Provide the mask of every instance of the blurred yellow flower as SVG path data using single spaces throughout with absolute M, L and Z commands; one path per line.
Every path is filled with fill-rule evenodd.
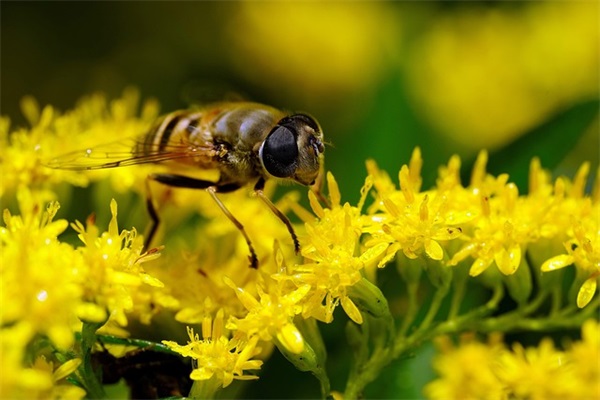
M 102 320 L 102 311 L 83 297 L 83 286 L 87 276 L 87 267 L 82 257 L 72 246 L 61 242 L 56 238 L 69 226 L 66 220 L 53 220 L 59 209 L 58 202 L 50 203 L 45 210 L 27 189 L 21 189 L 18 194 L 21 216 L 14 216 L 7 210 L 3 211 L 5 227 L 0 227 L 1 278 L 0 283 L 0 320 L 2 327 L 16 323 L 28 325 L 33 332 L 45 334 L 60 348 L 65 349 L 73 344 L 73 331 L 78 325 L 78 315 L 83 310 L 95 310 L 96 321 Z
M 85 186 L 91 181 L 110 176 L 113 187 L 120 191 L 135 188 L 141 193 L 147 172 L 144 168 L 118 169 L 109 174 L 103 170 L 86 173 L 48 168 L 47 164 L 56 157 L 74 151 L 82 151 L 87 148 L 138 135 L 145 131 L 158 114 L 158 105 L 153 101 L 146 101 L 138 117 L 139 93 L 134 89 L 126 89 L 122 98 L 109 103 L 103 95 L 97 94 L 83 99 L 75 109 L 62 114 L 51 106 L 46 106 L 42 110 L 32 97 L 24 97 L 21 107 L 31 127 L 12 130 L 7 118 L 3 118 L 0 124 L 0 166 L 2 170 L 2 180 L 0 180 L 0 198 L 4 199 L 20 187 L 26 186 L 36 191 L 41 201 L 50 201 L 57 196 L 50 190 L 66 182 L 78 186 Z
M 435 342 L 439 353 L 433 362 L 433 366 L 440 377 L 424 387 L 424 392 L 427 398 L 434 399 L 452 399 L 465 398 L 498 400 L 506 398 L 504 385 L 499 381 L 491 367 L 503 347 L 499 336 L 490 336 L 489 343 L 481 343 L 466 335 L 461 341 L 460 345 L 456 345 L 447 337 L 438 337 Z
M 574 101 L 598 95 L 600 48 L 600 35 L 597 2 L 531 2 L 521 6 L 507 5 L 464 7 L 440 17 L 432 28 L 415 45 L 416 52 L 409 58 L 408 73 L 413 92 L 427 118 L 443 133 L 471 149 L 498 147 L 533 126 L 540 123 L 554 111 Z
M 564 398 L 572 399 L 597 398 L 600 393 L 600 368 L 598 362 L 600 351 L 598 337 L 600 324 L 594 320 L 587 320 L 582 327 L 582 339 L 575 342 L 564 351 L 556 349 L 552 341 L 548 338 L 543 339 L 538 346 L 525 348 L 517 342 L 509 349 L 502 344 L 500 336 L 491 335 L 487 344 L 472 340 L 462 340 L 458 346 L 453 345 L 449 338 L 441 337 L 436 340 L 439 353 L 434 360 L 434 366 L 440 377 L 429 384 L 423 389 L 426 396 L 433 399 L 455 398 L 516 399 L 545 399 Z
M 0 371 L 0 398 L 6 399 L 11 398 L 34 399 L 65 399 L 70 400 L 82 399 L 87 392 L 81 388 L 65 382 L 65 378 L 73 373 L 81 363 L 81 359 L 72 359 L 55 368 L 54 363 L 46 360 L 45 356 L 38 356 L 32 364 L 27 358 L 26 346 L 32 337 L 31 327 L 26 323 L 18 323 L 10 327 L 3 327 L 0 331 Z
M 238 11 L 231 19 L 229 30 L 236 47 L 231 53 L 240 74 L 272 92 L 293 90 L 295 98 L 327 107 L 330 97 L 340 98 L 339 93 L 358 92 L 370 89 L 380 76 L 386 61 L 377 51 L 382 47 L 396 52 L 388 43 L 399 38 L 398 20 L 393 19 L 389 3 L 355 3 L 349 4 L 333 2 L 243 2 Z M 269 76 L 268 82 L 263 78 Z

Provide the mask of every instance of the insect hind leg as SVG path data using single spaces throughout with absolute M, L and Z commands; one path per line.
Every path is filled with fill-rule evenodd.
M 249 258 L 251 267 L 255 269 L 258 268 L 258 259 L 251 241 L 243 225 L 227 208 L 217 195 L 217 193 L 225 193 L 235 191 L 242 186 L 233 183 L 227 184 L 220 184 L 210 181 L 202 180 L 180 175 L 170 174 L 151 174 L 149 178 L 163 184 L 173 187 L 196 189 L 203 189 L 207 191 L 221 210 L 242 234 L 248 246 L 250 254 Z M 158 224 L 158 217 L 154 211 L 149 209 L 150 217 Z M 152 205 L 150 201 L 149 206 Z M 154 231 L 157 230 L 155 226 Z

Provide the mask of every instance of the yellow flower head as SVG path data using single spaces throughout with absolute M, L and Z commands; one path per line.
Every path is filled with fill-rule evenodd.
M 75 109 L 67 113 L 62 114 L 49 105 L 41 109 L 33 98 L 25 97 L 22 102 L 23 113 L 31 126 L 29 129 L 21 128 L 11 131 L 8 119 L 2 118 L 0 124 L 0 164 L 3 174 L 0 184 L 0 197 L 14 192 L 20 187 L 27 186 L 31 189 L 46 190 L 66 182 L 78 186 L 85 186 L 91 181 L 97 180 L 107 175 L 106 171 L 96 171 L 92 173 L 85 173 L 49 168 L 48 163 L 55 158 L 73 151 L 83 151 L 87 148 L 139 135 L 146 131 L 159 112 L 156 102 L 148 101 L 144 105 L 140 116 L 138 118 L 139 93 L 132 88 L 124 91 L 123 97 L 108 103 L 104 95 L 94 95 L 82 100 Z M 147 172 L 142 168 L 120 168 L 110 173 L 113 186 L 120 191 L 132 188 L 143 190 L 143 183 Z M 56 197 L 53 192 L 44 192 L 43 200 L 47 201 Z
M 25 346 L 29 341 L 33 333 L 27 323 L 19 323 L 10 327 L 3 327 L 0 331 L 0 371 L 0 398 L 54 399 L 82 399 L 86 393 L 83 389 L 65 382 L 65 378 L 74 372 L 81 363 L 80 359 L 72 359 L 54 369 L 54 362 L 47 361 L 44 356 L 38 356 L 32 364 L 26 356 Z
M 145 272 L 142 264 L 159 256 L 155 248 L 143 253 L 143 238 L 137 235 L 136 229 L 119 231 L 117 221 L 117 202 L 112 200 L 110 206 L 112 217 L 107 231 L 100 234 L 93 217 L 89 218 L 85 227 L 78 221 L 72 225 L 84 245 L 78 249 L 89 270 L 89 277 L 85 283 L 85 297 L 99 305 L 106 307 L 111 317 L 121 326 L 127 325 L 126 313 L 132 312 L 134 308 L 143 306 L 138 300 L 136 304 L 136 294 L 140 286 L 145 285 L 159 288 L 163 286 L 162 282 Z
M 231 279 L 225 277 L 225 283 L 235 291 L 238 298 L 247 311 L 246 315 L 242 318 L 231 317 L 226 328 L 241 331 L 249 337 L 257 335 L 261 340 L 268 341 L 275 340 L 276 344 L 284 346 L 287 350 L 295 354 L 301 353 L 304 348 L 304 341 L 302 335 L 293 323 L 294 317 L 302 312 L 301 302 L 310 290 L 310 285 L 306 284 L 294 289 L 287 280 L 279 279 L 277 274 L 273 277 L 265 275 L 256 285 L 256 289 L 259 299 L 257 299 L 246 290 L 237 286 Z M 278 246 L 274 254 L 279 263 L 280 275 L 285 273 L 282 269 L 283 257 Z
M 24 189 L 19 191 L 18 198 L 22 216 L 12 215 L 8 210 L 4 210 L 4 222 L 6 226 L 0 228 L 0 250 L 2 254 L 0 270 L 2 278 L 0 282 L 0 319 L 2 327 L 17 322 L 29 324 L 35 332 L 46 334 L 59 348 L 68 348 L 73 342 L 73 330 L 78 324 L 78 316 L 82 310 L 95 307 L 83 299 L 83 285 L 87 277 L 87 268 L 81 255 L 71 246 L 61 242 L 56 238 L 69 226 L 66 220 L 52 221 L 59 209 L 58 202 L 50 203 L 46 209 L 32 198 L 32 194 Z
M 361 208 L 372 182 L 368 181 L 362 191 L 362 198 L 359 202 L 360 207 L 353 207 L 346 203 L 341 206 L 341 198 L 337 184 L 332 174 L 328 173 L 327 178 L 331 208 L 323 208 L 313 193 L 309 191 L 309 197 L 312 208 L 319 219 L 305 222 L 306 235 L 303 241 L 302 252 L 306 262 L 292 267 L 288 277 L 298 288 L 307 285 L 311 288 L 303 302 L 303 318 L 313 317 L 319 320 L 330 322 L 335 308 L 340 303 L 350 318 L 356 322 L 362 322 L 362 317 L 355 304 L 348 296 L 348 288 L 362 280 L 362 271 L 366 266 L 375 264 L 385 251 L 387 244 L 380 244 L 363 251 L 359 251 L 359 241 L 362 233 L 364 221 L 361 217 Z
M 502 383 L 498 381 L 491 367 L 493 361 L 498 355 L 502 348 L 499 337 L 491 336 L 489 344 L 480 343 L 471 337 L 463 337 L 459 346 L 454 345 L 448 337 L 441 337 L 436 339 L 436 344 L 440 354 L 434 360 L 433 366 L 440 376 L 440 378 L 428 384 L 424 390 L 427 397 L 433 399 L 471 398 L 504 399 L 504 392 Z
M 241 380 L 259 379 L 256 375 L 247 374 L 245 370 L 253 370 L 260 369 L 263 361 L 251 359 L 260 353 L 260 348 L 256 347 L 258 340 L 258 336 L 249 339 L 237 338 L 229 338 L 224 328 L 223 312 L 219 311 L 213 321 L 207 316 L 202 323 L 202 339 L 195 333 L 193 329 L 188 327 L 188 333 L 190 340 L 187 345 L 181 345 L 171 341 L 162 342 L 176 352 L 186 357 L 191 357 L 194 361 L 194 368 L 190 376 L 194 380 L 198 381 L 205 380 L 214 380 L 222 387 L 226 387 L 231 384 L 234 379 Z

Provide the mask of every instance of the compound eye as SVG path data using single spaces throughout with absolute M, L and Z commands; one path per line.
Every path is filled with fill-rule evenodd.
M 288 127 L 279 125 L 271 132 L 263 144 L 260 154 L 262 162 L 268 173 L 276 177 L 283 178 L 288 178 L 293 176 L 297 165 L 298 157 L 297 135 Z

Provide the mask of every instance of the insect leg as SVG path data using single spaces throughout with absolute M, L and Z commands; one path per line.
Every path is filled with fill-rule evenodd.
M 322 202 L 325 206 L 330 208 L 331 206 L 327 198 L 323 194 L 323 188 L 325 181 L 326 172 L 325 171 L 325 164 L 322 159 L 320 166 L 318 174 L 314 184 L 310 186 L 310 190 L 315 194 L 318 200 Z
M 296 254 L 298 254 L 300 249 L 300 245 L 296 234 L 292 226 L 290 221 L 271 201 L 268 197 L 264 195 L 263 188 L 264 190 L 265 180 L 261 177 L 254 187 L 255 192 L 258 196 L 270 209 L 286 226 L 291 236 L 293 241 Z
M 223 193 L 235 191 L 241 187 L 235 183 L 220 185 L 214 182 L 197 179 L 180 175 L 166 174 L 151 174 L 150 178 L 166 185 L 174 187 L 197 189 L 203 189 L 207 191 L 222 211 L 237 228 L 242 234 L 248 246 L 250 253 L 249 260 L 252 268 L 258 268 L 258 259 L 250 239 L 242 224 L 233 215 L 222 202 L 215 193 Z
M 242 234 L 247 243 L 250 253 L 250 258 L 251 268 L 258 269 L 258 260 L 252 244 L 250 239 L 245 230 L 242 224 L 235 218 L 218 197 L 216 194 L 218 187 L 216 186 L 209 186 L 206 190 L 211 196 L 223 212 L 238 229 Z
M 147 211 L 151 219 L 150 225 L 148 229 L 148 233 L 145 240 L 144 247 L 145 250 L 148 250 L 155 234 L 158 228 L 160 221 L 158 214 L 154 205 L 151 191 L 150 186 L 150 179 L 153 178 L 149 176 L 146 180 L 146 205 Z

